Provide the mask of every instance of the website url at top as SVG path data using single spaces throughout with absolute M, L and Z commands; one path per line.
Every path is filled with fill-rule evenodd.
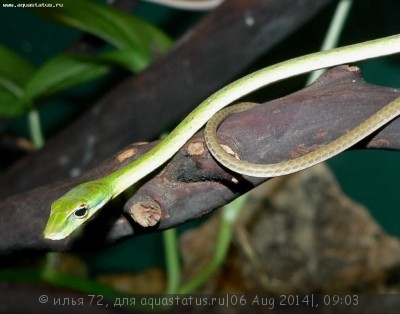
M 61 3 L 20 3 L 16 4 L 10 3 L 6 3 L 2 4 L 3 8 L 59 8 L 63 7 L 63 4 Z

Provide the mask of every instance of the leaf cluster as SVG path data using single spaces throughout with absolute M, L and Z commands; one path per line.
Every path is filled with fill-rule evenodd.
M 97 37 L 107 42 L 111 47 L 94 55 L 64 53 L 54 56 L 41 66 L 37 68 L 27 60 L 3 45 L 0 45 L 0 117 L 7 118 L 13 118 L 36 108 L 46 100 L 65 90 L 97 79 L 107 74 L 116 66 L 122 67 L 136 73 L 142 70 L 151 62 L 155 55 L 163 52 L 171 45 L 171 40 L 162 32 L 147 22 L 129 14 L 110 7 L 87 0 L 70 0 L 62 6 L 56 6 L 57 1 L 49 0 L 47 3 L 55 5 L 51 8 L 32 8 L 33 12 L 50 21 L 73 27 Z

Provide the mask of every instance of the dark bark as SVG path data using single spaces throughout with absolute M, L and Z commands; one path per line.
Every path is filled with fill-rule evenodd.
M 111 91 L 94 105 L 92 109 L 58 135 L 48 141 L 42 150 L 25 158 L 12 167 L 0 179 L 0 198 L 22 192 L 85 172 L 103 160 L 130 143 L 154 137 L 167 129 L 209 95 L 230 81 L 260 56 L 297 29 L 331 0 L 270 0 L 230 0 L 205 16 L 201 21 L 177 42 L 167 55 L 161 58 L 140 75 L 129 78 Z
M 218 165 L 210 155 L 205 147 L 202 132 L 199 132 L 183 147 L 162 171 L 150 176 L 125 205 L 125 210 L 132 214 L 141 225 L 121 215 L 121 206 L 106 206 L 97 217 L 84 228 L 84 235 L 79 238 L 76 232 L 66 240 L 58 241 L 45 241 L 41 235 L 47 220 L 51 202 L 77 183 L 102 176 L 122 166 L 157 144 L 156 142 L 143 145 L 132 145 L 101 164 L 81 177 L 50 185 L 8 198 L 0 204 L 0 251 L 4 253 L 27 249 L 44 250 L 67 250 L 92 249 L 110 244 L 125 237 L 150 232 L 155 232 L 178 225 L 197 218 L 230 201 L 241 194 L 265 181 L 267 179 L 246 177 L 231 173 Z M 363 81 L 357 68 L 342 66 L 330 70 L 314 84 L 288 96 L 268 102 L 253 109 L 230 117 L 223 122 L 219 130 L 220 142 L 229 146 L 243 159 L 258 163 L 269 163 L 296 157 L 321 146 L 342 135 L 394 99 L 400 96 L 400 91 L 370 84 Z M 400 150 L 400 119 L 396 119 L 355 146 L 360 149 L 374 148 Z

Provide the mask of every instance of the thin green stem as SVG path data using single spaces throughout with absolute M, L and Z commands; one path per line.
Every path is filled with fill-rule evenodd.
M 38 110 L 33 107 L 28 113 L 28 122 L 29 134 L 34 145 L 38 150 L 44 146 L 44 139 Z M 23 96 L 24 92 L 19 86 L 10 81 L 0 77 L 0 85 L 7 90 L 17 98 L 21 98 Z
M 227 205 L 223 206 L 222 212 L 219 232 L 215 250 L 213 258 L 209 264 L 197 275 L 179 289 L 179 294 L 184 294 L 191 293 L 201 286 L 220 268 L 226 258 L 227 253 L 231 242 L 232 236 L 233 225 L 236 221 L 243 206 L 247 200 L 247 196 L 243 195 Z
M 351 8 L 353 0 L 341 0 L 338 4 L 335 11 L 329 27 L 324 39 L 323 43 L 319 51 L 329 50 L 337 47 L 338 42 Z M 312 72 L 309 76 L 306 85 L 310 84 L 314 81 L 322 74 L 327 70 L 325 69 L 321 69 Z
M 28 121 L 29 133 L 32 141 L 35 147 L 38 149 L 42 148 L 44 145 L 44 139 L 43 135 L 42 130 L 39 113 L 37 109 L 31 109 L 28 114 Z
M 194 291 L 208 280 L 222 264 L 226 257 L 232 236 L 232 224 L 236 219 L 246 199 L 246 196 L 239 198 L 230 204 L 224 207 L 217 241 L 215 254 L 212 260 L 202 271 L 186 284 L 181 287 L 178 293 L 190 293 Z M 321 50 L 328 50 L 336 47 L 352 4 L 352 0 L 342 0 L 338 5 L 335 12 L 328 31 L 322 45 Z M 319 71 L 315 71 L 310 75 L 307 85 L 312 82 L 323 73 L 323 69 Z
M 45 142 L 44 140 L 39 113 L 37 109 L 33 108 L 28 113 L 28 123 L 29 135 L 33 144 L 35 148 L 39 149 L 43 147 Z M 55 252 L 47 252 L 45 258 L 45 264 L 42 271 L 42 276 L 43 280 L 48 281 L 56 280 L 56 267 L 59 257 L 59 253 Z
M 31 109 L 28 113 L 28 123 L 29 133 L 31 140 L 36 148 L 39 149 L 43 147 L 45 142 L 44 140 L 39 113 L 37 109 Z M 45 258 L 45 264 L 42 271 L 42 278 L 46 281 L 52 282 L 53 281 L 57 282 L 57 275 L 56 266 L 61 253 L 53 252 L 47 252 Z
M 39 113 L 37 109 L 31 109 L 28 113 L 28 122 L 29 134 L 34 146 L 38 149 L 42 148 L 44 145 L 44 139 L 42 131 Z M 56 267 L 60 253 L 54 252 L 47 252 L 45 258 L 45 264 L 42 271 L 42 276 L 43 280 L 48 282 L 57 281 L 57 275 Z
M 175 228 L 169 229 L 163 232 L 164 247 L 165 253 L 166 266 L 167 278 L 167 285 L 166 294 L 173 294 L 177 293 L 180 282 L 180 265 L 176 230 Z
M 45 256 L 45 264 L 42 270 L 42 278 L 46 281 L 51 281 L 54 277 L 56 273 L 56 267 L 60 253 L 56 252 L 47 252 Z
M 28 121 L 29 135 L 34 145 L 38 150 L 44 146 L 44 139 L 40 119 L 39 113 L 37 109 L 31 109 L 28 113 Z M 45 258 L 45 264 L 42 271 L 42 277 L 44 281 L 57 281 L 56 276 L 57 270 L 56 272 L 56 267 L 60 253 L 54 252 L 47 252 Z

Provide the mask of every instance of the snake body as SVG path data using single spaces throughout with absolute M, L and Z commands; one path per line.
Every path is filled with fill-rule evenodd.
M 44 231 L 45 238 L 56 240 L 65 238 L 91 217 L 110 200 L 168 161 L 197 131 L 219 111 L 234 101 L 266 85 L 300 74 L 306 73 L 314 70 L 396 53 L 400 51 L 400 35 L 388 37 L 316 53 L 288 60 L 260 70 L 246 76 L 226 86 L 212 95 L 204 101 L 185 118 L 167 137 L 151 150 L 118 170 L 100 179 L 83 183 L 75 187 L 52 203 L 49 220 Z M 272 166 L 274 170 L 271 175 L 284 174 L 287 168 L 291 172 L 296 171 L 311 165 L 310 161 L 315 159 L 306 154 L 301 164 L 298 159 L 294 159 L 284 164 L 283 170 L 281 166 Z M 358 138 L 367 135 L 365 130 L 374 130 L 376 126 L 371 126 L 371 121 L 375 123 L 378 118 L 362 124 L 359 131 L 355 132 Z M 319 153 L 327 158 L 331 153 L 326 153 L 324 148 L 320 148 L 319 152 L 312 155 L 316 158 Z M 253 172 L 251 165 L 250 170 L 251 175 L 260 174 L 262 170 L 258 169 Z M 390 104 L 389 108 L 395 107 L 398 113 L 398 100 L 395 105 Z M 247 172 L 246 167 L 238 166 L 239 171 Z M 384 111 L 385 118 L 382 123 L 388 119 Z M 339 139 L 340 144 L 345 141 Z M 346 137 L 346 142 L 350 141 Z M 272 172 L 267 172 L 268 176 Z M 357 140 L 353 139 L 350 143 Z M 235 161 L 234 166 L 238 165 Z
M 232 114 L 253 108 L 256 105 L 252 103 L 244 103 L 226 108 L 216 113 L 208 122 L 204 132 L 204 136 L 209 150 L 216 160 L 225 167 L 237 173 L 257 177 L 273 177 L 285 175 L 299 171 L 315 165 L 336 155 L 352 146 L 368 135 L 372 133 L 396 117 L 400 115 L 400 96 L 354 128 L 345 134 L 324 146 L 320 148 L 293 159 L 288 160 L 272 164 L 255 164 L 240 160 L 228 153 L 219 145 L 216 135 L 216 130 L 225 118 Z

